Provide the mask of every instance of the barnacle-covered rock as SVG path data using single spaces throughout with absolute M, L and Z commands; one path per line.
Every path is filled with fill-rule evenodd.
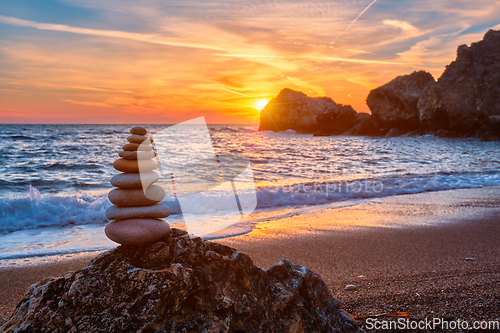
M 339 308 L 339 304 L 320 277 L 303 266 L 295 265 L 283 259 L 265 271 L 253 263 L 250 257 L 229 247 L 197 238 L 190 238 L 184 231 L 173 229 L 168 236 L 155 243 L 132 246 L 122 246 L 102 254 L 81 270 L 63 276 L 48 278 L 33 285 L 29 288 L 10 320 L 1 327 L 0 331 L 8 332 L 223 332 L 360 332 L 351 316 Z

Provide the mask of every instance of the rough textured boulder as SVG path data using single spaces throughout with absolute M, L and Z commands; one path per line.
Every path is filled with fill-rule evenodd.
M 484 141 L 496 141 L 500 140 L 500 116 L 496 115 L 492 115 L 487 118 L 487 121 L 484 122 L 479 131 L 481 140 Z
M 458 48 L 456 60 L 449 65 L 436 83 L 430 72 L 420 71 L 398 77 L 386 84 L 371 91 L 366 99 L 372 115 L 357 114 L 350 106 L 338 104 L 328 97 L 311 98 L 302 93 L 285 88 L 271 101 L 261 113 L 261 121 L 259 130 L 283 131 L 291 129 L 301 133 L 309 133 L 317 135 L 366 135 L 409 136 L 425 134 L 433 134 L 444 137 L 476 137 L 486 141 L 500 139 L 499 123 L 500 109 L 500 31 L 489 30 L 485 35 L 483 40 L 469 46 L 463 45 Z
M 410 131 L 418 129 L 420 125 L 419 112 L 417 105 L 420 97 L 423 91 L 430 83 L 434 83 L 435 81 L 431 74 L 424 71 L 420 71 L 407 75 L 399 76 L 388 83 L 371 91 L 367 98 L 367 103 L 373 115 L 382 128 L 397 128 L 401 130 Z
M 355 121 L 356 125 L 344 133 L 345 135 L 364 136 L 377 136 L 381 134 L 380 127 L 376 119 L 372 116 L 366 113 L 357 113 L 355 116 Z
M 483 140 L 500 140 L 500 131 L 498 131 L 498 116 L 500 116 L 500 31 L 489 30 L 485 35 L 483 40 L 473 44 L 469 47 L 465 45 L 459 46 L 456 60 L 449 65 L 436 83 L 430 74 L 422 71 L 407 75 L 398 77 L 387 84 L 371 91 L 367 99 L 367 104 L 382 128 L 399 130 L 389 131 L 390 136 L 418 129 L 421 134 L 429 133 L 444 137 L 477 137 Z
M 337 135 L 343 133 L 355 125 L 355 119 L 356 111 L 350 106 L 335 103 L 330 97 L 309 97 L 303 93 L 286 88 L 281 90 L 279 94 L 266 105 L 265 109 L 260 112 L 260 131 L 268 130 L 275 131 L 279 131 L 294 130 L 300 133 L 304 133 L 320 135 Z
M 500 115 L 500 31 L 489 30 L 485 35 L 483 40 L 476 43 L 472 43 L 470 47 L 463 45 L 459 46 L 456 60 L 449 65 L 436 83 L 428 86 L 418 104 L 422 127 L 428 132 L 433 132 L 439 129 L 458 132 L 463 136 L 475 136 L 482 135 L 480 129 L 484 126 L 488 127 L 490 121 L 496 121 L 489 116 Z
M 339 135 L 344 133 L 348 129 L 355 125 L 357 112 L 349 105 L 341 105 L 338 109 L 332 112 L 328 112 L 318 115 L 316 119 L 318 124 L 315 131 L 315 135 Z
M 360 331 L 351 317 L 339 308 L 339 304 L 320 277 L 302 266 L 295 265 L 283 259 L 266 271 L 254 265 L 248 256 L 228 247 L 199 239 L 192 239 L 183 231 L 173 229 L 171 235 L 157 243 L 134 246 L 121 246 L 96 258 L 86 267 L 71 274 L 43 280 L 31 286 L 10 320 L 1 327 L 1 332 L 225 332 L 355 332 Z

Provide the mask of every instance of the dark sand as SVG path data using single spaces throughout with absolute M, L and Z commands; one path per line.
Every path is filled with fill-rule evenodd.
M 472 320 L 500 320 L 500 186 L 480 189 L 447 191 L 387 198 L 378 203 L 371 203 L 340 209 L 329 209 L 274 221 L 259 223 L 253 231 L 245 235 L 216 241 L 233 247 L 250 255 L 256 264 L 266 269 L 280 258 L 286 258 L 297 264 L 302 264 L 320 275 L 340 301 L 343 308 L 353 315 L 370 315 L 396 311 L 409 313 L 412 319 L 432 318 Z M 87 264 L 95 255 L 60 261 L 43 265 L 0 269 L 0 314 L 10 315 L 30 284 L 44 278 L 80 268 Z M 356 291 L 347 291 L 343 288 L 350 283 L 356 285 Z M 364 324 L 364 319 L 359 319 L 360 324 Z

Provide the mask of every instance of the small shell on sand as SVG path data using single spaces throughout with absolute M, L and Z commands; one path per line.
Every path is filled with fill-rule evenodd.
M 106 236 L 113 241 L 125 245 L 135 245 L 154 242 L 166 236 L 170 231 L 170 227 L 168 223 L 160 219 L 137 218 L 139 219 L 128 219 L 110 222 L 105 229 Z
M 143 136 L 147 134 L 147 130 L 143 127 L 138 126 L 134 127 L 130 130 L 131 135 L 132 134 L 139 135 L 143 135 Z
M 111 206 L 107 209 L 105 213 L 106 217 L 110 220 L 119 220 L 135 218 L 141 217 L 156 218 L 164 218 L 170 216 L 170 210 L 166 205 L 158 203 L 154 205 L 149 206 L 135 207 L 120 207 L 115 205 Z
M 146 206 L 155 204 L 164 199 L 165 195 L 165 191 L 162 187 L 155 185 L 150 185 L 146 190 L 145 194 L 142 188 L 132 189 L 124 189 L 118 188 L 114 189 L 109 192 L 108 197 L 109 201 L 114 204 L 121 207 L 129 207 Z
M 155 182 L 159 179 L 159 174 L 153 171 L 149 172 L 137 173 L 121 173 L 112 177 L 110 182 L 113 186 L 121 188 L 146 188 Z
M 139 143 L 139 144 L 144 142 L 144 141 L 149 139 L 151 141 L 146 143 L 149 144 L 153 142 L 153 139 L 150 137 L 148 137 L 140 135 L 131 135 L 127 137 L 127 140 L 131 143 Z
M 152 151 L 153 149 L 153 147 L 149 145 L 145 144 L 131 143 L 127 143 L 129 144 L 126 144 L 121 148 L 125 151 Z
M 113 162 L 113 167 L 117 170 L 122 172 L 131 173 L 146 172 L 154 170 L 160 166 L 156 160 L 148 159 L 132 160 L 128 160 L 120 158 Z
M 119 156 L 125 159 L 131 160 L 144 159 L 148 159 L 155 158 L 155 156 L 156 156 L 154 151 L 119 151 Z

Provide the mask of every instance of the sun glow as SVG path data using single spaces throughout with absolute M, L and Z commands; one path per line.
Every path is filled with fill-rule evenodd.
M 263 109 L 268 103 L 269 101 L 266 99 L 260 99 L 258 100 L 257 100 L 255 104 L 255 108 L 259 110 Z

